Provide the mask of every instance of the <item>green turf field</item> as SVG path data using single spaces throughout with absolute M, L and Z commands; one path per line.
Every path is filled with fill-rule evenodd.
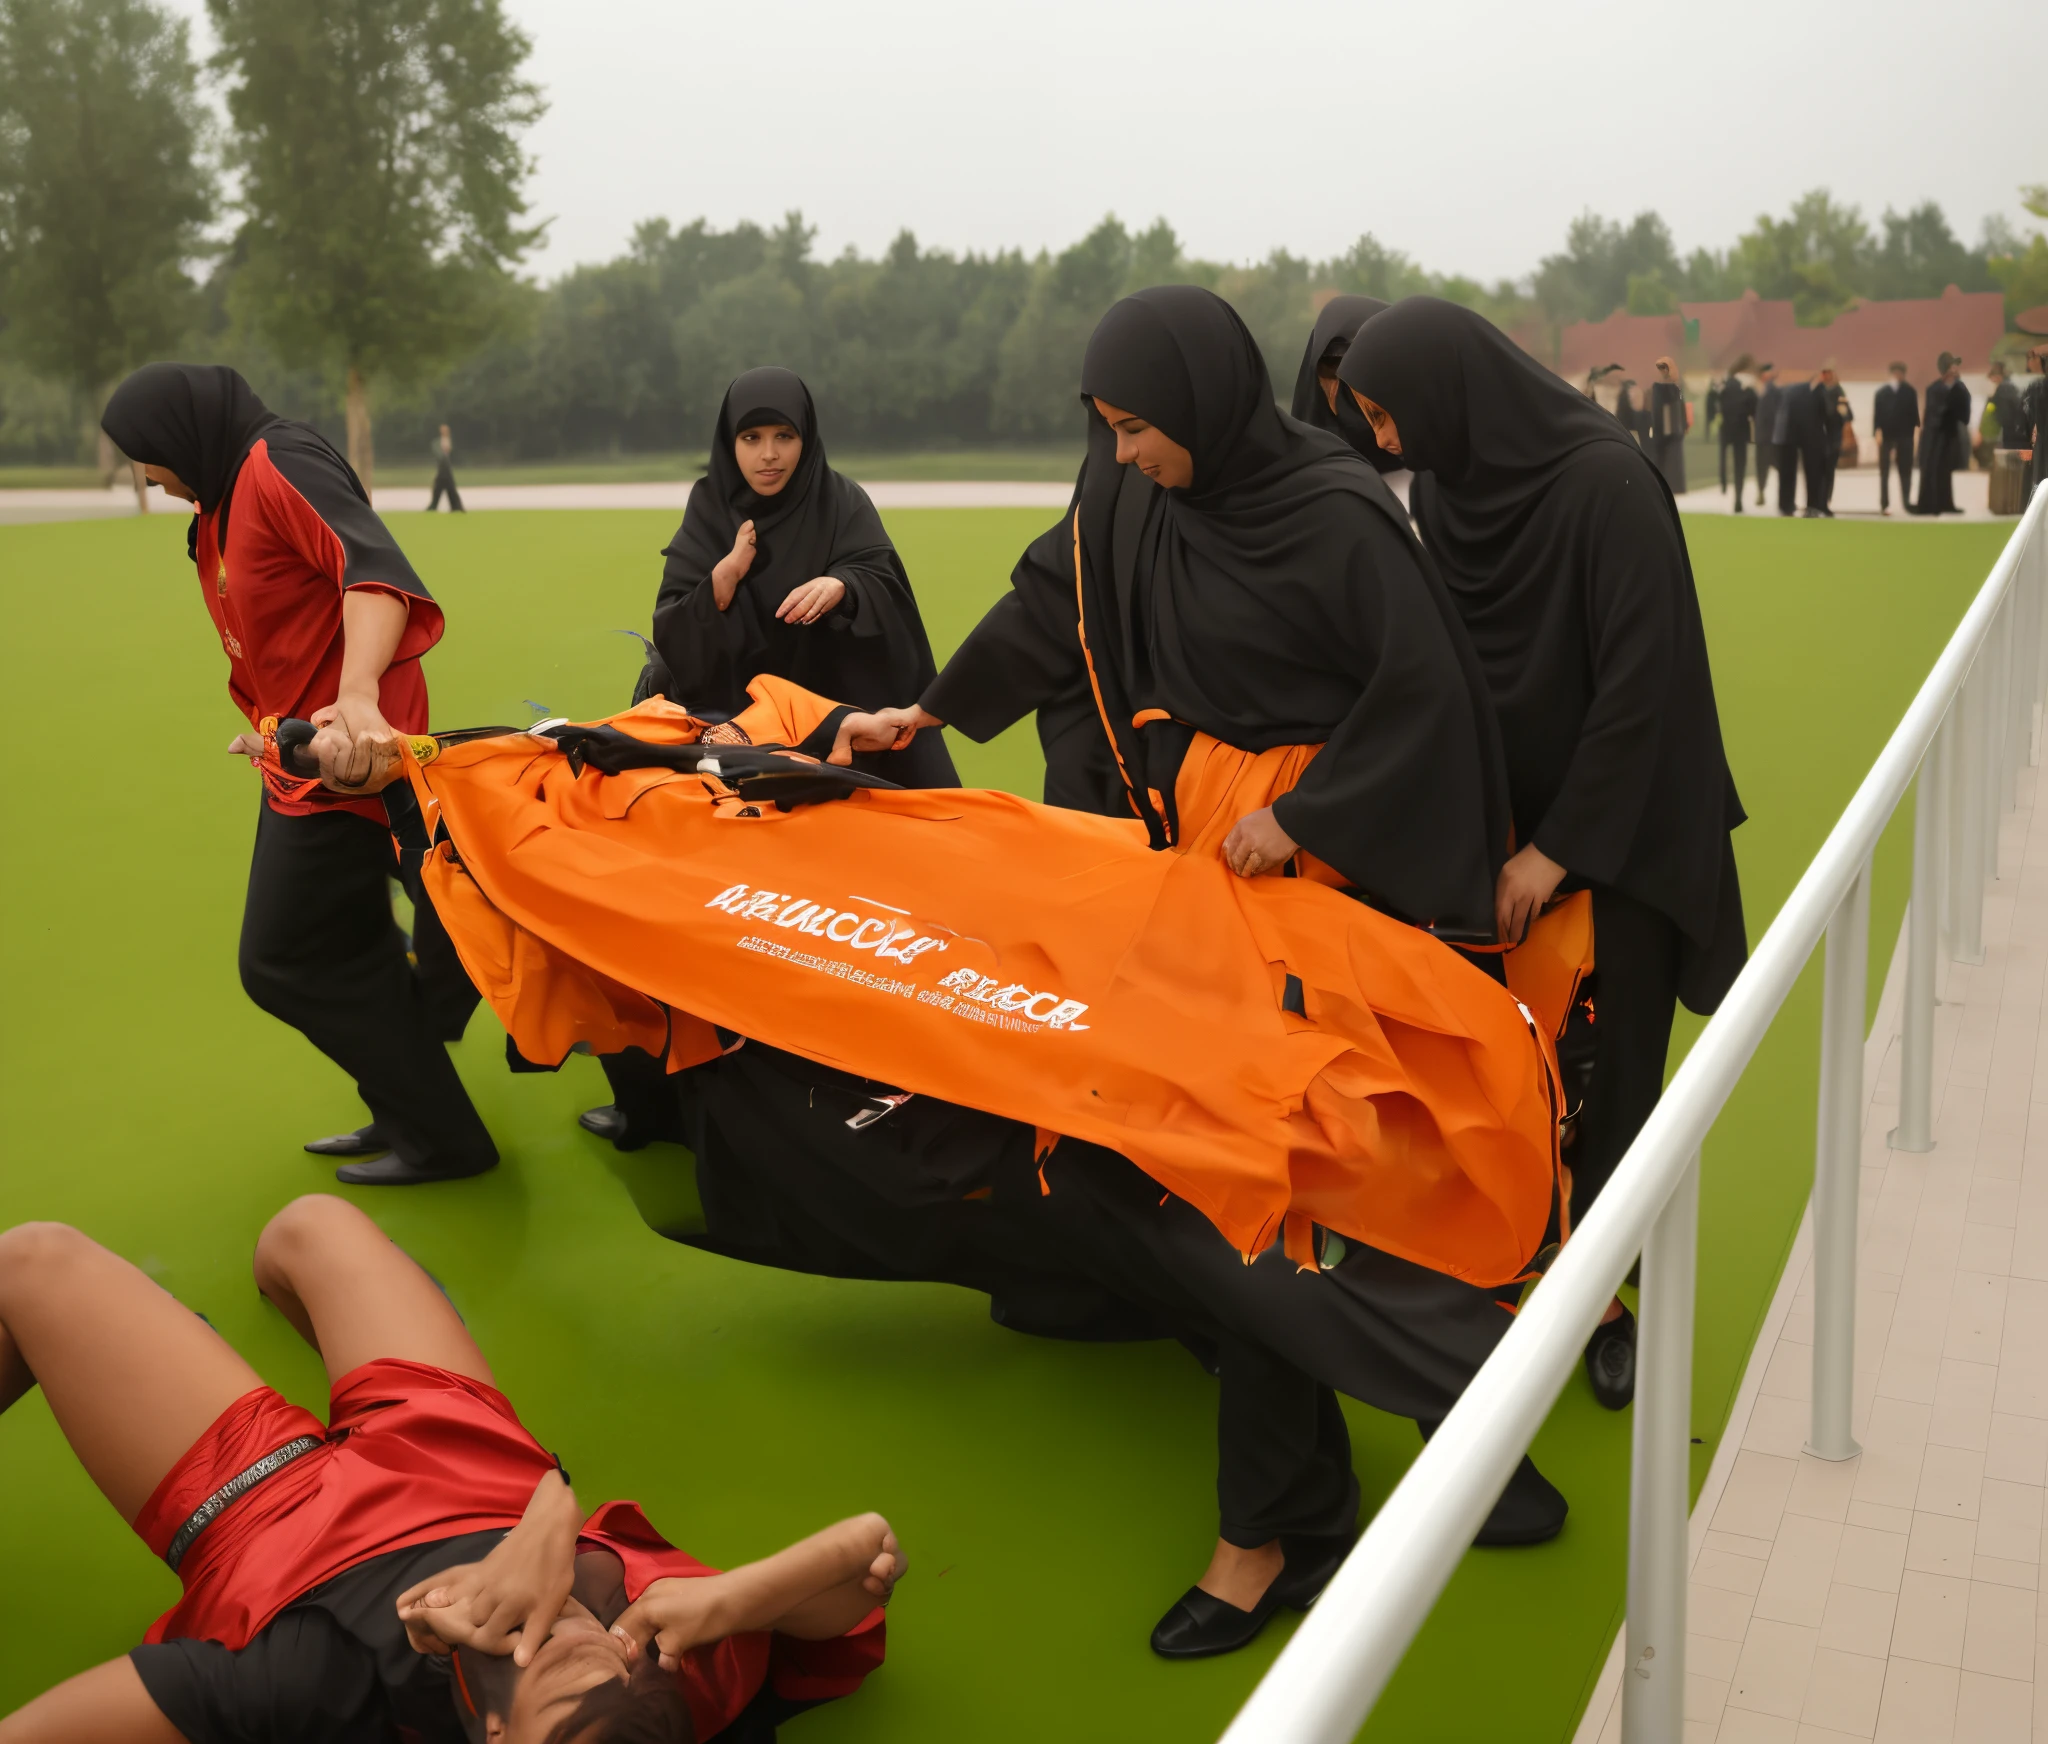
M 458 1055 L 506 1163 L 482 1181 L 358 1196 L 448 1287 L 537 1436 L 564 1456 L 586 1501 L 633 1495 L 677 1541 L 713 1562 L 747 1558 L 844 1513 L 875 1506 L 895 1521 L 914 1567 L 892 1611 L 890 1664 L 859 1698 L 796 1722 L 793 1740 L 1210 1739 L 1285 1637 L 1223 1661 L 1168 1667 L 1145 1649 L 1150 1623 L 1201 1570 L 1213 1537 L 1213 1385 L 1176 1346 L 1054 1346 L 1000 1331 L 965 1293 L 764 1273 L 665 1243 L 640 1224 L 633 1201 L 673 1195 L 684 1157 L 668 1146 L 623 1158 L 573 1125 L 604 1084 L 583 1059 L 556 1077 L 507 1075 L 487 1010 Z M 292 1398 L 320 1406 L 319 1366 L 252 1289 L 246 1258 L 260 1224 L 286 1197 L 332 1183 L 299 1142 L 362 1119 L 350 1086 L 301 1039 L 249 1006 L 235 981 L 235 937 L 257 797 L 253 776 L 221 751 L 239 725 L 175 522 L 151 520 L 0 528 L 5 683 L 21 780 L 5 835 L 0 888 L 0 1225 L 42 1216 L 79 1223 L 201 1310 Z M 2001 526 L 1873 526 L 1712 518 L 1690 522 L 1730 752 L 1751 820 L 1737 837 L 1754 938 L 1817 846 L 2007 535 Z M 1469 1555 L 1367 1732 L 1372 1739 L 1483 1744 L 1566 1739 L 1620 1615 L 1629 1421 L 1601 1411 L 1575 1380 L 1534 1449 L 1574 1504 L 1570 1526 L 1549 1548 Z M 558 512 L 393 519 L 452 624 L 429 664 L 436 726 L 601 714 L 624 702 L 640 654 L 615 628 L 644 627 L 670 516 Z M 176 1587 L 96 1496 L 33 1395 L 0 1426 L 0 1710 L 133 1642 Z M 1807 1192 L 1813 1128 L 1818 981 L 1809 974 L 1710 1144 L 1704 1187 L 1695 1430 L 1702 1475 Z M 1042 514 L 922 510 L 889 516 L 943 654 L 976 618 Z M 1413 1426 L 1349 1406 L 1368 1508 L 1385 1495 L 1418 1445 Z M 1902 910 L 1909 818 L 1881 853 L 1874 903 L 1873 998 Z M 1028 727 L 987 749 L 956 745 L 965 778 L 1033 790 L 1037 748 Z

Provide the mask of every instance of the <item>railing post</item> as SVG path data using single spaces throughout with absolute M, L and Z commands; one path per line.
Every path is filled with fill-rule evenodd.
M 1888 1137 L 1893 1150 L 1922 1153 L 1932 1149 L 1932 1064 L 1934 1017 L 1937 1000 L 1937 936 L 1940 929 L 1940 881 L 1941 820 L 1945 807 L 1943 765 L 1951 728 L 1947 717 L 1922 760 L 1916 787 L 1908 945 L 1903 998 L 1899 1124 Z
M 1650 1231 L 1642 1252 L 1637 1389 L 1633 1408 L 1629 1554 L 1622 1724 L 1623 1744 L 1663 1744 L 1684 1734 L 1692 1377 L 1700 1158 L 1695 1152 Z
M 1867 860 L 1827 924 L 1815 1176 L 1812 1200 L 1815 1279 L 1811 1430 L 1806 1450 L 1825 1460 L 1847 1460 L 1860 1451 L 1851 1433 L 1853 1393 L 1862 1102 L 1868 947 L 1869 864 Z
M 1985 677 L 1981 656 L 1962 688 L 1955 707 L 1958 718 L 1952 799 L 1954 822 L 1949 861 L 1950 889 L 1954 912 L 1951 956 L 1958 963 L 1981 964 L 1984 960 L 1982 931 L 1985 873 L 1984 859 L 1986 794 L 1985 717 Z

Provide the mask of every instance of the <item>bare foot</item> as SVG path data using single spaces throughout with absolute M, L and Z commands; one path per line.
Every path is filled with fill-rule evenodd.
M 1256 1549 L 1239 1548 L 1219 1538 L 1211 1563 L 1197 1584 L 1201 1590 L 1243 1611 L 1253 1610 L 1285 1567 L 1284 1549 L 1277 1538 Z

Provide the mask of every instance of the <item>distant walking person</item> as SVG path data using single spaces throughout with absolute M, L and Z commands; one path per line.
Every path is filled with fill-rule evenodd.
M 1721 422 L 1719 447 L 1720 485 L 1725 492 L 1729 487 L 1732 462 L 1734 512 L 1742 513 L 1747 460 L 1758 399 L 1756 391 L 1742 382 L 1738 365 L 1732 368 L 1718 390 L 1717 407 Z
M 1960 359 L 1945 350 L 1938 359 L 1939 378 L 1927 388 L 1919 455 L 1921 477 L 1919 498 L 1908 511 L 1918 516 L 1960 512 L 1953 497 L 1952 473 L 1969 423 L 1972 396 L 1960 379 Z
M 1844 445 L 1845 433 L 1854 415 L 1833 367 L 1823 367 L 1813 387 L 1820 429 L 1819 495 L 1816 503 L 1822 516 L 1833 519 L 1832 500 L 1836 475 Z M 1809 507 L 1815 506 L 1811 491 Z
M 1650 456 L 1675 497 L 1683 495 L 1687 489 L 1684 450 L 1686 436 L 1692 421 L 1692 408 L 1685 395 L 1673 358 L 1661 356 L 1656 362 L 1658 379 L 1651 387 L 1648 405 L 1649 441 L 1647 445 Z
M 1758 496 L 1756 502 L 1759 509 L 1765 505 L 1768 477 L 1777 460 L 1776 429 L 1783 391 L 1776 379 L 1775 365 L 1767 361 L 1757 369 L 1757 401 L 1754 420 Z
M 1877 390 L 1873 406 L 1873 426 L 1878 445 L 1881 514 L 1889 515 L 1889 481 L 1894 465 L 1898 473 L 1900 507 L 1910 513 L 1911 493 L 1910 487 L 1915 434 L 1921 422 L 1918 394 L 1907 378 L 1907 364 L 1897 360 L 1890 365 L 1890 381 Z
M 448 500 L 451 513 L 461 513 L 465 511 L 452 469 L 452 440 L 450 426 L 444 423 L 439 426 L 436 454 L 437 463 L 428 508 L 430 513 L 437 509 L 444 494 Z

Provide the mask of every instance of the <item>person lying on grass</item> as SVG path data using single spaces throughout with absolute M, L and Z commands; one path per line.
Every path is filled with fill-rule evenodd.
M 73 1449 L 107 1499 L 180 1578 L 184 1595 L 131 1653 L 70 1678 L 0 1721 L 0 1744 L 153 1744 L 400 1739 L 428 1744 L 550 1744 L 770 1737 L 779 1719 L 854 1690 L 884 1656 L 883 1606 L 907 1567 L 887 1522 L 875 1513 L 844 1521 L 769 1558 L 720 1574 L 665 1543 L 633 1502 L 611 1501 L 585 1520 L 560 1464 L 522 1426 L 461 1319 L 434 1281 L 357 1209 L 329 1196 L 292 1202 L 265 1227 L 253 1255 L 256 1285 L 323 1358 L 332 1390 L 328 1423 L 285 1401 L 207 1324 L 125 1261 L 64 1224 L 22 1224 L 0 1234 L 0 1411 L 38 1385 Z

